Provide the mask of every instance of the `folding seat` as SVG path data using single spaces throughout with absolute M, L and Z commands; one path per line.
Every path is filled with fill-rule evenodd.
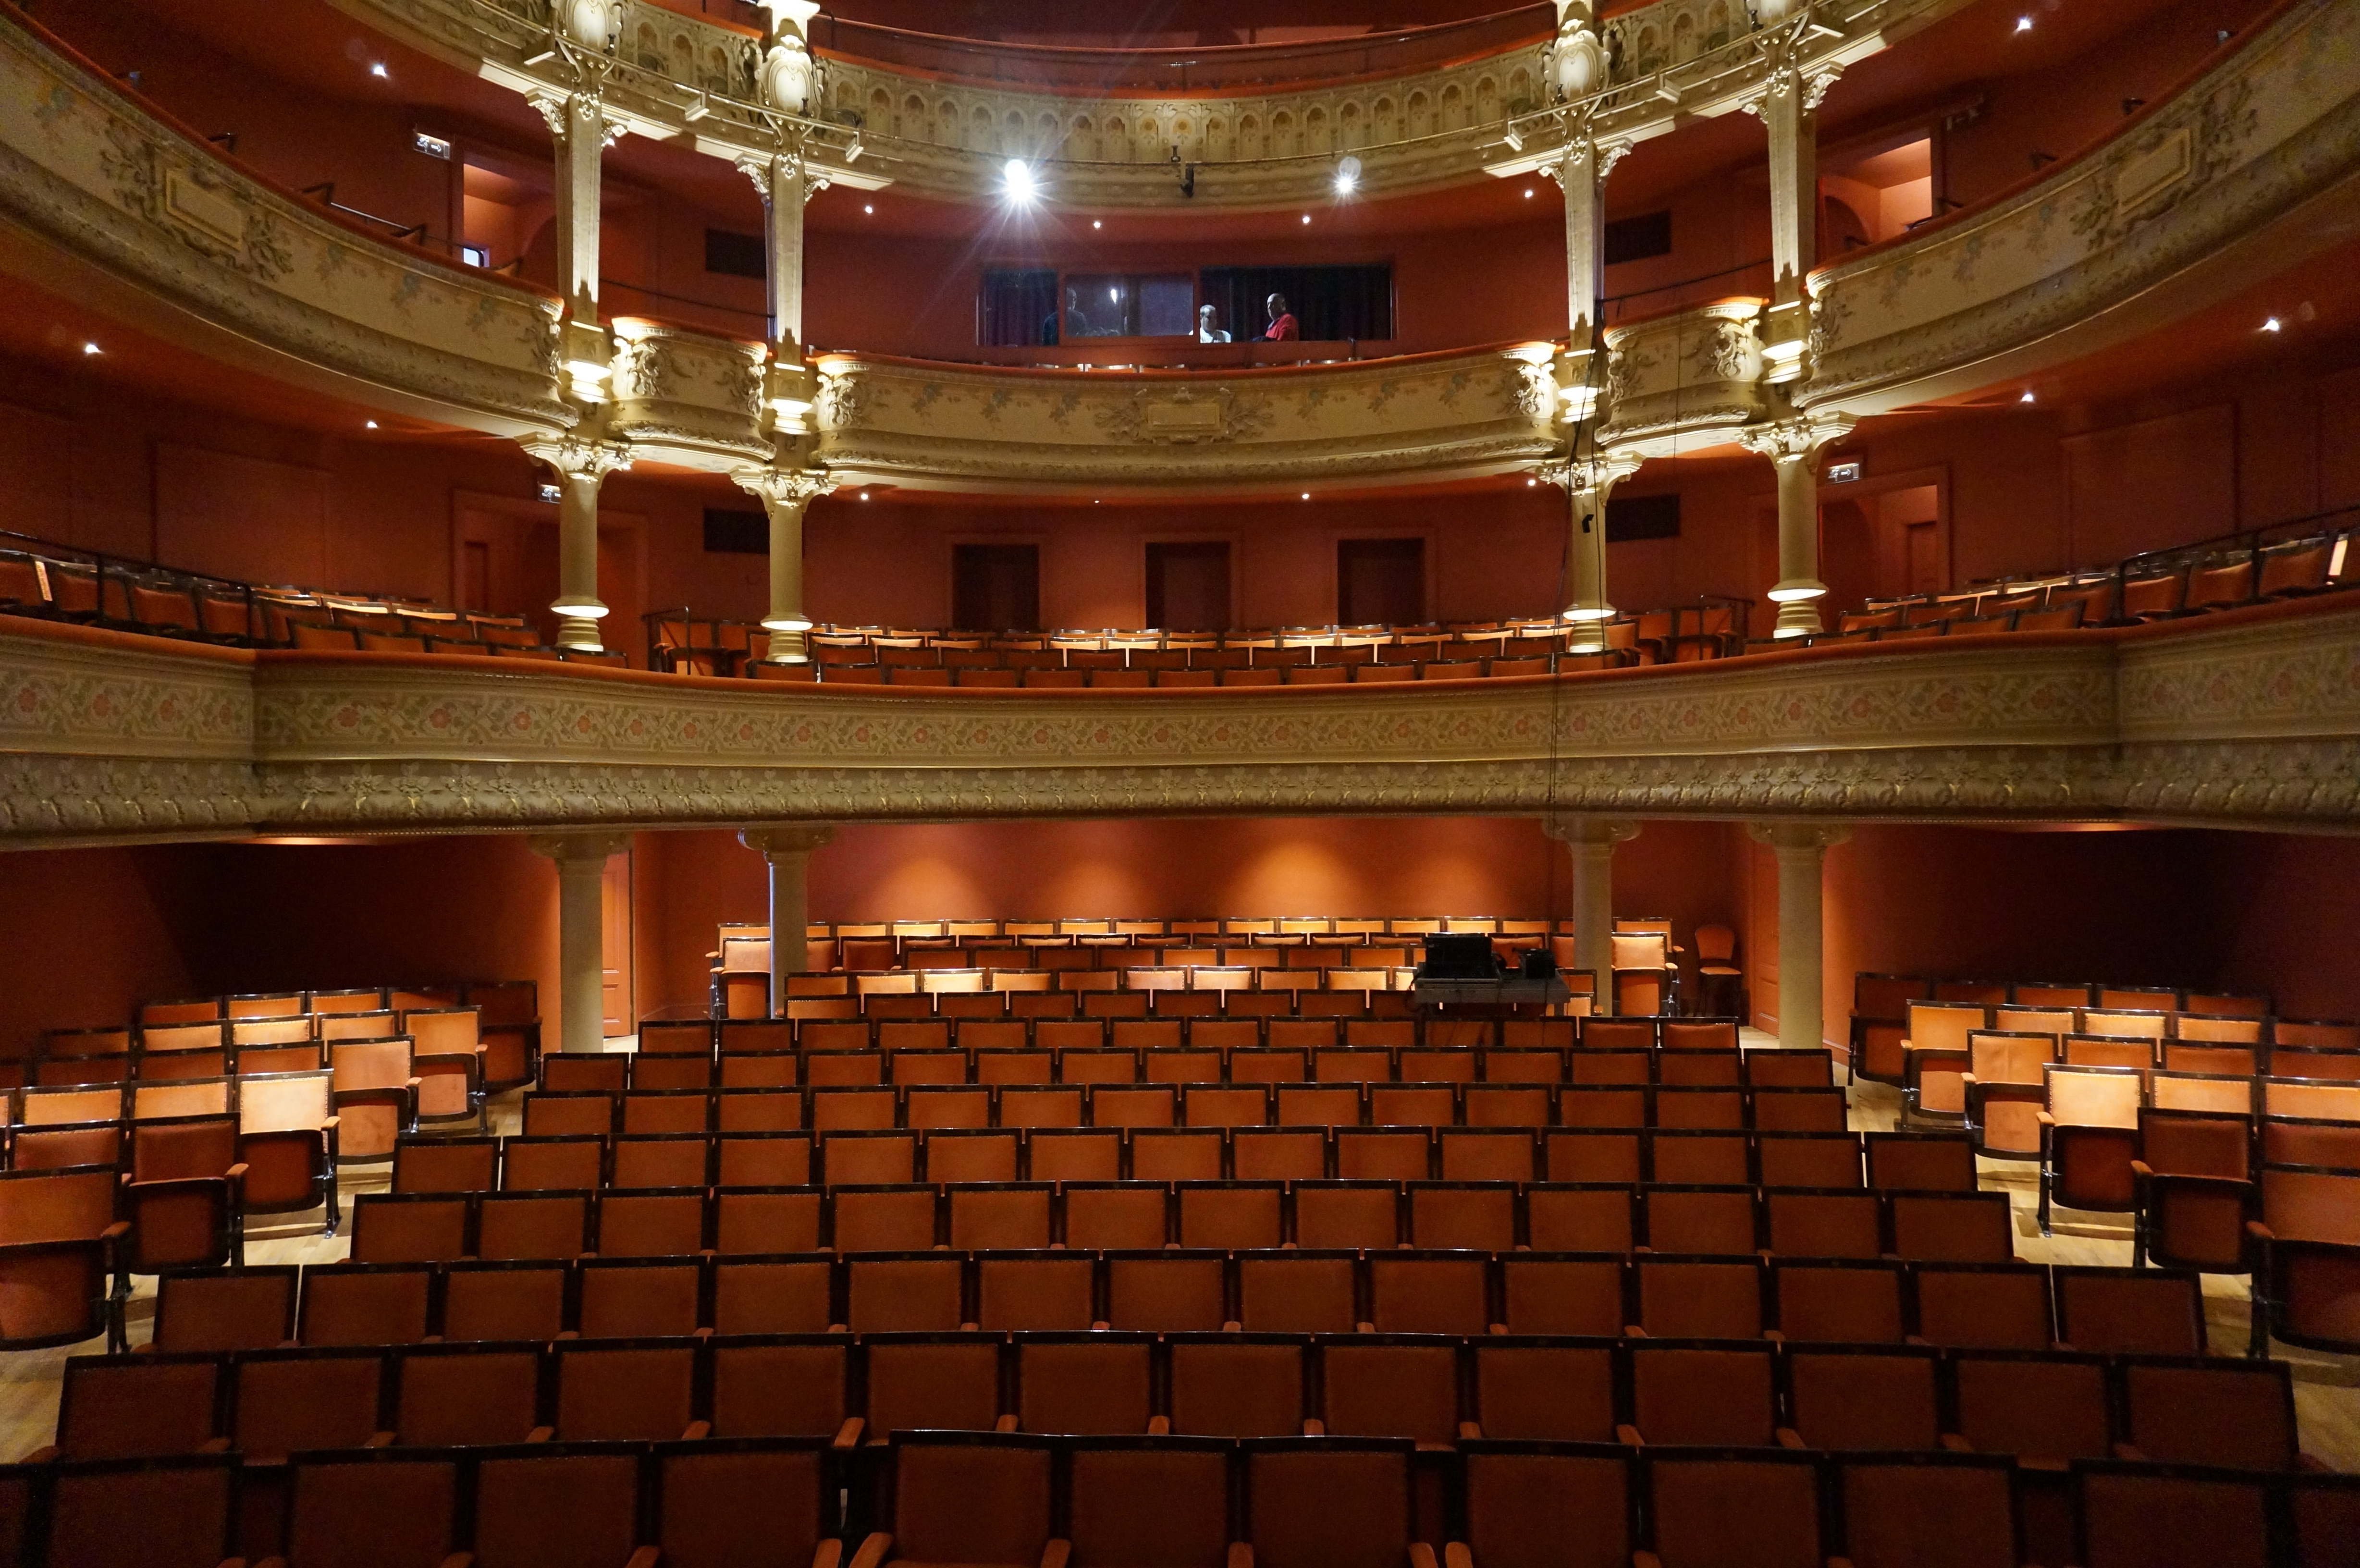
M 1033 1042 L 1036 1047 L 1054 1051 L 1062 1057 L 1065 1051 L 1077 1050 L 1103 1050 L 1108 1047 L 1109 1030 L 1107 1022 L 1100 1018 L 1043 1018 L 1032 1024 Z
M 1371 1322 L 1377 1333 L 1479 1335 L 1488 1332 L 1495 1321 L 1489 1301 L 1489 1260 L 1480 1255 L 1457 1254 L 1426 1255 L 1380 1254 L 1368 1259 Z
M 2022 1560 L 2015 1467 L 2005 1457 L 1935 1452 L 1873 1454 L 1851 1451 L 1832 1460 L 1828 1481 L 1840 1533 L 1834 1544 L 1853 1568 L 2016 1568 Z
M 702 1132 L 619 1138 L 613 1141 L 611 1156 L 611 1181 L 614 1187 L 628 1189 L 703 1188 L 711 1182 L 713 1139 Z
M 810 1095 L 810 1124 L 813 1130 L 823 1134 L 840 1131 L 883 1131 L 897 1127 L 897 1094 L 890 1088 L 880 1087 L 871 1089 L 835 1088 L 814 1089 Z
M 1556 1084 L 1567 1080 L 1567 1057 L 1561 1049 L 1509 1045 L 1480 1051 L 1480 1082 L 1489 1084 Z
M 657 1530 L 652 1546 L 672 1568 L 728 1568 L 759 1560 L 801 1568 L 824 1568 L 838 1560 L 841 1488 L 817 1441 L 768 1438 L 659 1445 L 653 1459 Z
M 2272 1561 L 2271 1489 L 2259 1479 L 2194 1468 L 2113 1462 L 2092 1462 L 2071 1466 L 2080 1550 L 2074 1561 L 2093 1568 L 2259 1568 Z
M 128 1126 L 120 1120 L 50 1126 L 19 1126 L 6 1140 L 9 1169 L 21 1172 L 66 1170 L 76 1167 L 103 1166 L 113 1169 L 122 1166 Z
M 2124 1399 L 2123 1456 L 2165 1463 L 2283 1472 L 2299 1466 L 2318 1467 L 2299 1452 L 2289 1367 L 2284 1361 L 2140 1356 L 2123 1360 L 2118 1370 Z
M 165 1271 L 158 1279 L 150 1346 L 157 1351 L 220 1352 L 270 1348 L 288 1344 L 294 1338 L 299 1270 L 291 1265 Z
M 1690 1129 L 1665 1130 L 1645 1133 L 1642 1141 L 1650 1179 L 1656 1183 L 1677 1185 L 1749 1185 L 1754 1178 L 1750 1139 L 1743 1133 Z
M 241 1562 L 236 1548 L 238 1461 L 233 1455 L 213 1454 L 175 1458 L 104 1461 L 60 1466 L 46 1475 L 45 1522 L 46 1563 L 58 1568 L 200 1568 Z M 30 1505 L 24 1487 L 7 1486 L 17 1540 L 5 1542 L 19 1561 L 32 1563 L 21 1520 Z
M 1480 1056 L 1474 1048 L 1456 1048 L 1405 1051 L 1397 1053 L 1398 1071 L 1404 1083 L 1465 1085 L 1476 1081 Z
M 1406 1438 L 1426 1449 L 1447 1449 L 1459 1435 L 1459 1355 L 1456 1346 L 1424 1340 L 1357 1334 L 1323 1342 L 1319 1347 L 1322 1426 L 1328 1436 Z
M 1013 1182 L 1018 1177 L 1022 1161 L 1022 1134 L 1019 1131 L 978 1127 L 967 1129 L 939 1129 L 926 1132 L 923 1140 L 926 1181 L 937 1185 Z
M 1972 1450 L 2051 1462 L 2108 1456 L 2114 1437 L 2104 1357 L 2062 1352 L 2026 1353 L 2004 1350 L 1970 1349 L 1952 1352 L 1947 1359 L 1954 1431 Z
M 839 1335 L 782 1334 L 717 1336 L 711 1342 L 711 1422 L 716 1439 L 777 1437 L 831 1439 L 836 1447 L 848 1447 L 858 1441 L 865 1418 L 853 1412 L 852 1340 Z M 902 1368 L 889 1365 L 889 1381 L 901 1377 Z M 991 1341 L 979 1345 L 989 1355 L 997 1355 Z
M 1146 1433 L 1164 1423 L 1153 1413 L 1153 1337 L 1147 1334 L 1029 1333 L 1016 1342 L 1014 1403 L 1020 1430 L 1035 1432 L 1103 1437 Z
M 1313 1080 L 1317 1083 L 1338 1084 L 1369 1084 L 1393 1082 L 1396 1066 L 1393 1051 L 1365 1048 L 1316 1049 L 1313 1054 Z M 1273 1020 L 1273 1029 L 1280 1020 Z
M 1672 1454 L 1651 1449 L 1640 1456 L 1648 1551 L 1636 1558 L 1668 1568 L 1817 1568 L 1823 1559 L 1819 1468 L 1817 1455 L 1776 1450 L 1764 1453 Z
M 1341 1128 L 1335 1133 L 1336 1167 L 1339 1180 L 1399 1181 L 1426 1180 L 1432 1176 L 1433 1138 L 1428 1131 L 1402 1129 L 1378 1130 Z
M 1310 1075 L 1306 1054 L 1298 1051 L 1251 1048 L 1230 1050 L 1228 1053 L 1228 1068 L 1230 1081 L 1237 1083 L 1261 1083 L 1280 1086 L 1306 1083 Z M 1195 1038 L 1202 1040 L 1205 1037 L 1201 1028 Z M 1233 1020 L 1251 1027 L 1252 1020 Z
M 1765 1189 L 1802 1188 L 1858 1189 L 1863 1187 L 1862 1139 L 1858 1134 L 1832 1133 L 1763 1133 L 1754 1139 L 1755 1164 L 1761 1185 Z
M 1004 1341 L 999 1335 L 900 1333 L 866 1337 L 865 1441 L 881 1444 L 898 1432 L 949 1431 L 989 1433 L 1001 1420 L 1000 1361 Z
M 715 1097 L 715 1128 L 720 1134 L 794 1131 L 804 1130 L 803 1096 L 792 1087 L 743 1088 L 721 1090 Z
M 449 1561 L 458 1541 L 464 1486 L 463 1466 L 455 1454 L 388 1453 L 309 1456 L 292 1465 L 288 1475 L 282 1559 L 293 1568 L 363 1562 L 391 1565 Z
M 588 1093 L 574 1094 L 530 1093 L 523 1096 L 521 1127 L 524 1137 L 589 1136 L 603 1137 L 610 1135 L 614 1128 L 616 1095 Z
M 1043 1050 L 978 1050 L 974 1058 L 976 1083 L 987 1085 L 1048 1085 L 1054 1078 L 1055 1054 Z
M 1503 1326 L 1512 1334 L 1619 1336 L 1632 1319 L 1627 1307 L 1627 1268 L 1621 1258 L 1593 1254 L 1549 1254 L 1537 1252 L 1506 1255 L 1500 1259 Z
M 707 1204 L 703 1188 L 628 1190 L 618 1188 L 605 1192 L 596 1203 L 596 1250 L 603 1256 L 623 1258 L 687 1257 L 705 1250 L 707 1229 Z
M 1633 1457 L 1610 1447 L 1574 1448 L 1552 1443 L 1487 1440 L 1462 1444 L 1464 1543 L 1474 1568 L 1621 1568 L 1634 1559 Z
M 1054 1188 L 1046 1183 L 1021 1184 L 1011 1181 L 963 1187 L 949 1192 L 949 1246 L 956 1250 L 1015 1249 L 1047 1249 L 1052 1244 Z
M 853 1090 L 877 1090 L 884 1085 L 886 1056 L 867 1048 L 803 1055 L 801 1073 L 805 1086 L 819 1089 Z M 843 1116 L 848 1114 L 839 1108 L 831 1114 Z
M 1760 1336 L 1767 1326 L 1764 1269 L 1758 1261 L 1640 1254 L 1633 1265 L 1637 1326 L 1655 1338 L 1752 1339 Z
M 1271 1097 L 1269 1086 L 1257 1084 L 1222 1085 L 1193 1083 L 1184 1088 L 1183 1124 L 1192 1127 L 1229 1127 L 1270 1125 Z
M 826 1331 L 833 1322 L 833 1266 L 825 1258 L 775 1256 L 724 1258 L 712 1264 L 712 1325 L 716 1334 L 816 1334 Z
M 1397 1245 L 1400 1237 L 1400 1188 L 1392 1182 L 1339 1181 L 1297 1183 L 1295 1188 L 1295 1243 L 1306 1248 L 1386 1248 Z
M 1772 1347 L 1652 1338 L 1634 1340 L 1626 1348 L 1632 1423 L 1638 1437 L 1649 1445 L 1767 1447 L 1778 1442 Z
M 1407 1188 L 1411 1245 L 1423 1248 L 1505 1252 L 1513 1249 L 1516 1240 L 1515 1194 L 1508 1186 L 1493 1184 L 1471 1185 L 1446 1182 L 1413 1184 Z
M 824 1205 L 821 1191 L 781 1185 L 777 1187 L 718 1191 L 713 1195 L 715 1249 L 723 1256 L 815 1251 L 819 1248 Z
M 2188 1356 L 2202 1355 L 2207 1345 L 2200 1279 L 2194 1270 L 2060 1267 L 2052 1271 L 2059 1338 L 2077 1348 L 2092 1352 Z
M 702 1134 L 711 1130 L 713 1115 L 712 1095 L 703 1088 L 636 1091 L 620 1095 L 618 1128 L 623 1135 Z
M 1069 1184 L 1064 1188 L 1063 1237 L 1065 1247 L 1078 1250 L 1144 1249 L 1165 1246 L 1169 1230 L 1169 1189 L 1160 1184 L 1110 1183 Z
M 1080 1085 L 1048 1085 L 1007 1086 L 1000 1091 L 999 1126 L 1008 1128 L 1078 1127 L 1085 1125 L 1085 1091 Z
M 1751 1254 L 1758 1250 L 1760 1229 L 1756 1190 L 1743 1186 L 1697 1187 L 1650 1186 L 1642 1194 L 1646 1215 L 1647 1246 L 1657 1252 Z
M 454 1193 L 489 1192 L 497 1185 L 500 1139 L 486 1138 L 405 1138 L 397 1144 L 393 1158 L 391 1191 L 397 1193 Z
M 1748 1090 L 1746 1099 L 1750 1125 L 1761 1133 L 1840 1133 L 1848 1130 L 1849 1108 L 1846 1091 L 1832 1087 L 1772 1086 Z
M 684 1336 L 695 1334 L 700 1325 L 704 1269 L 700 1262 L 600 1258 L 582 1261 L 577 1269 L 576 1330 L 586 1338 L 624 1338 L 663 1335 Z
M 569 1269 L 563 1263 L 551 1261 L 467 1261 L 450 1265 L 444 1271 L 440 1326 L 442 1337 L 448 1342 L 552 1340 L 566 1329 Z
M 2154 1069 L 2163 1043 L 2159 1039 L 2146 1037 L 2125 1038 L 2101 1037 L 2083 1034 L 2068 1034 L 2061 1039 L 2060 1061 L 2070 1066 L 2136 1069 L 2144 1072 Z
M 1246 1485 L 1245 1535 L 1255 1563 L 1264 1568 L 1349 1568 L 1408 1562 L 1421 1565 L 1432 1549 L 1413 1540 L 1415 1507 L 1411 1467 L 1414 1449 L 1409 1442 L 1370 1438 L 1263 1439 L 1245 1443 Z
M 1941 1430 L 1938 1352 L 1928 1347 L 1896 1345 L 1885 1347 L 1837 1344 L 1789 1349 L 1782 1358 L 1783 1392 L 1793 1427 L 1806 1447 L 1823 1450 L 1930 1450 L 1939 1446 Z
M 308 1266 L 303 1271 L 300 1323 L 295 1337 L 307 1346 L 417 1344 L 430 1337 L 435 1273 L 431 1266 L 417 1264 L 363 1264 L 346 1263 Z
M 1446 1128 L 1437 1135 L 1437 1161 L 1442 1181 L 1449 1182 L 1530 1182 L 1539 1179 L 1541 1169 L 1538 1144 L 1534 1131 L 1504 1128 Z
M 1438 1128 L 1452 1126 L 1456 1120 L 1456 1090 L 1449 1083 L 1381 1083 L 1369 1086 L 1367 1125 L 1372 1127 Z
M 355 1262 L 435 1262 L 467 1257 L 475 1198 L 465 1194 L 364 1194 L 355 1200 L 350 1257 Z
M 1756 1049 L 1744 1053 L 1742 1065 L 1743 1083 L 1748 1087 L 1757 1090 L 1770 1088 L 1827 1088 L 1834 1085 L 1831 1052 L 1824 1049 Z
M 2132 1167 L 2138 1156 L 2138 1127 L 2144 1084 L 2143 1073 L 2134 1069 L 2052 1066 L 2047 1070 L 2047 1104 L 2041 1118 L 2041 1179 L 2038 1216 L 2042 1235 L 2049 1234 L 2051 1206 L 2122 1213 L 2136 1209 L 2136 1185 Z
M 1816 1258 L 1874 1258 L 1882 1256 L 1882 1205 L 1876 1194 L 1858 1190 L 1771 1190 L 1765 1194 L 1765 1227 L 1770 1252 L 1784 1257 Z
M 1126 1138 L 1130 1154 L 1129 1174 L 1133 1180 L 1157 1181 L 1217 1181 L 1224 1176 L 1227 1164 L 1227 1135 L 1218 1127 L 1193 1128 L 1144 1128 L 1132 1130 Z
M 1176 1184 L 1178 1242 L 1184 1247 L 1231 1249 L 1276 1247 L 1282 1244 L 1284 1188 L 1279 1182 L 1211 1181 L 1182 1181 Z
M 239 1202 L 245 1170 L 236 1160 L 237 1122 L 233 1116 L 169 1116 L 134 1123 L 130 1129 L 127 1176 L 117 1201 L 118 1212 L 131 1228 L 117 1247 L 117 1269 L 126 1273 L 154 1273 L 173 1267 L 213 1268 L 244 1257 L 244 1231 Z
M 485 1259 L 561 1260 L 574 1258 L 588 1250 L 591 1194 L 587 1193 L 489 1194 L 478 1200 L 475 1256 Z
M 1551 1183 L 1591 1183 L 1609 1182 L 1636 1185 L 1644 1178 L 1646 1134 L 1639 1130 L 1551 1130 L 1543 1133 L 1544 1162 Z
M 1222 1568 L 1229 1555 L 1229 1446 L 1220 1441 L 1160 1438 L 1100 1441 L 1073 1448 L 1068 1463 L 1067 1535 L 1073 1568 L 1121 1568 L 1150 1562 L 1166 1568 Z
M 1092 1087 L 1089 1094 L 1090 1125 L 1097 1127 L 1169 1127 L 1178 1125 L 1178 1100 L 1173 1085 L 1098 1085 Z
M 73 1356 L 65 1359 L 53 1444 L 28 1456 L 27 1464 L 160 1457 L 217 1452 L 227 1445 L 220 1435 L 225 1359 L 213 1354 L 169 1354 Z
M 586 1339 L 559 1343 L 552 1350 L 554 1435 L 559 1442 L 610 1441 L 648 1442 L 702 1437 L 710 1428 L 694 1416 L 697 1348 L 693 1341 L 640 1339 L 594 1342 Z
M 595 1189 L 605 1183 L 606 1139 L 595 1134 L 510 1138 L 503 1140 L 499 1191 L 508 1192 L 554 1191 L 572 1192 Z
M 540 1061 L 538 1090 L 544 1093 L 621 1094 L 626 1089 L 631 1057 L 620 1052 L 604 1054 L 544 1052 Z
M 621 1563 L 633 1561 L 641 1534 L 639 1519 L 639 1452 L 604 1444 L 542 1444 L 488 1452 L 476 1464 L 474 1494 L 473 1558 L 483 1568 L 557 1568 L 561 1565 Z
M 2350 1541 L 2360 1537 L 2360 1482 L 2348 1475 L 2305 1474 L 2288 1482 L 2288 1561 L 2296 1568 L 2325 1568 L 2348 1555 Z
M 1088 1256 L 1045 1252 L 977 1254 L 978 1323 L 986 1331 L 1088 1331 L 1099 1322 L 1095 1307 L 1095 1262 Z
M 1237 1259 L 1240 1323 L 1245 1332 L 1301 1334 L 1349 1333 L 1362 1322 L 1355 1300 L 1355 1269 L 1353 1254 L 1289 1250 L 1241 1253 Z
M 849 1185 L 910 1184 L 916 1180 L 918 1134 L 903 1131 L 869 1130 L 825 1134 L 820 1142 L 818 1165 L 823 1182 L 831 1187 Z
M 1526 1192 L 1527 1243 L 1535 1252 L 1624 1252 L 1634 1247 L 1637 1234 L 1637 1203 L 1633 1188 L 1619 1184 L 1552 1183 L 1533 1185 Z
M 1649 1126 L 1649 1091 L 1640 1086 L 1606 1087 L 1580 1085 L 1563 1088 L 1557 1094 L 1557 1125 L 1571 1129 L 1635 1129 Z
M 1328 1170 L 1328 1134 L 1322 1127 L 1240 1128 L 1230 1134 L 1232 1174 L 1239 1181 L 1314 1181 L 1325 1179 Z
M 355 1349 L 285 1349 L 245 1353 L 232 1362 L 232 1416 L 227 1429 L 234 1446 L 249 1463 L 276 1463 L 300 1450 L 355 1447 L 390 1440 L 377 1435 L 387 1363 L 381 1352 Z
M 923 1251 L 936 1245 L 938 1200 L 932 1187 L 903 1185 L 836 1188 L 832 1194 L 830 1243 L 838 1254 Z
M 1292 1127 L 1329 1127 L 1360 1126 L 1363 1113 L 1363 1090 L 1356 1084 L 1321 1083 L 1317 1084 L 1280 1084 L 1274 1089 L 1275 1120 L 1277 1126 Z
M 2014 1258 L 2014 1217 L 2008 1196 L 2002 1192 L 1939 1192 L 1899 1191 L 1885 1193 L 1894 1255 L 1913 1261 L 1974 1262 L 2005 1263 Z
M 1662 1085 L 1683 1088 L 1734 1088 L 1740 1086 L 1743 1078 L 1740 1054 L 1734 1047 L 1727 1050 L 1667 1050 L 1651 1052 L 1655 1081 Z M 1578 1079 L 1585 1060 L 1579 1052 L 1573 1064 Z
M 1221 1254 L 1169 1248 L 1158 1253 L 1110 1252 L 1106 1255 L 1106 1322 L 1114 1329 L 1162 1333 L 1209 1332 L 1221 1329 L 1233 1321 L 1228 1312 L 1226 1259 Z
M 1978 1182 L 1973 1146 L 1963 1135 L 1896 1132 L 1870 1132 L 1863 1136 L 1868 1160 L 1868 1183 L 1872 1188 L 1894 1190 L 1976 1192 Z
M 917 1254 L 853 1258 L 845 1266 L 847 1324 L 855 1334 L 954 1331 L 965 1326 L 963 1261 L 954 1255 Z
M 1903 1267 L 1881 1260 L 1839 1259 L 1773 1260 L 1768 1269 L 1779 1334 L 1793 1343 L 1899 1344 L 1906 1335 Z
M 714 1173 L 716 1186 L 723 1188 L 799 1186 L 808 1181 L 811 1169 L 811 1138 L 806 1134 L 785 1132 L 725 1133 L 714 1138 Z

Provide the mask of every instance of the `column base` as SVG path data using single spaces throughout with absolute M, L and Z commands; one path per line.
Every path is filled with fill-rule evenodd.
M 563 649 L 588 652 L 603 652 L 599 621 L 592 618 L 568 616 L 560 619 L 555 646 Z
M 770 632 L 766 662 L 784 664 L 809 663 L 808 634 L 802 630 L 773 630 Z
M 1819 598 L 1788 599 L 1779 604 L 1773 634 L 1774 637 L 1782 639 L 1818 634 L 1824 629 L 1818 607 Z

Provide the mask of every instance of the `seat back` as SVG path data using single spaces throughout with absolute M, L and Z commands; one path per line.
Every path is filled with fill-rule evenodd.
M 1406 1560 L 1412 1531 L 1411 1443 L 1375 1439 L 1252 1442 L 1246 1445 L 1246 1533 L 1257 1564 L 1276 1568 L 1394 1568 Z

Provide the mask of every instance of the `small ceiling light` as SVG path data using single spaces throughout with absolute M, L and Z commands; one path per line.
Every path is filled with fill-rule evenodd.
M 1092 226 L 1093 230 L 1098 230 L 1102 229 L 1102 222 L 1098 220 L 1093 220 Z
M 2277 332 L 2282 330 L 2281 323 L 2278 317 L 2272 316 L 2267 318 L 2259 329 L 2266 332 Z
M 1535 487 L 1537 484 L 1537 479 L 1528 477 L 1526 481 L 1527 487 Z
M 372 419 L 365 421 L 365 428 L 373 430 L 379 428 L 377 421 Z
M 370 68 L 370 74 L 374 77 L 379 79 L 386 79 L 389 75 L 386 67 L 382 62 L 373 62 Z
M 869 492 L 861 492 L 859 495 L 859 499 L 864 502 L 869 501 L 870 497 Z
M 1349 197 L 1355 191 L 1363 168 L 1356 156 L 1347 155 L 1338 164 L 1334 179 L 1334 189 L 1338 197 Z
M 2014 31 L 2019 35 L 2032 30 L 2034 24 L 2033 17 L 2027 15 L 2018 16 Z
M 86 355 L 96 355 L 102 353 L 100 346 L 93 342 L 86 342 L 82 346 L 82 353 Z
M 1532 199 L 1535 195 L 1535 191 L 1531 188 L 1525 188 L 1523 192 L 1524 199 Z
M 1003 173 L 1005 191 L 1011 200 L 1021 204 L 1031 202 L 1037 194 L 1038 186 L 1034 169 L 1021 158 L 1010 158 L 1005 164 Z
M 1301 220 L 1302 223 L 1308 225 L 1312 221 L 1310 215 L 1306 213 L 1302 215 Z
M 873 204 L 864 204 L 864 213 L 873 215 L 874 212 Z
M 2025 404 L 2033 404 L 2036 400 L 2035 393 L 2031 389 L 2027 389 L 2022 393 L 2019 401 Z
M 1301 500 L 1307 502 L 1310 498 L 1309 493 L 1301 493 Z

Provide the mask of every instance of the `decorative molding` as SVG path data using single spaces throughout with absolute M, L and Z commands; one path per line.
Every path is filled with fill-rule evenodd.
M 1598 436 L 1601 444 L 1646 455 L 1664 455 L 1688 438 L 1706 432 L 1729 432 L 1764 417 L 1769 409 L 1761 383 L 1764 360 L 1758 327 L 1764 301 L 1734 298 L 1606 331 L 1607 419 Z
M 0 17 L 0 219 L 53 247 L 267 350 L 368 387 L 339 387 L 344 394 L 376 402 L 384 387 L 438 405 L 437 416 L 504 434 L 566 428 L 575 417 L 559 397 L 554 335 L 560 303 L 492 278 L 441 266 L 352 231 L 322 212 L 253 180 L 47 45 L 20 20 Z
M 1415 473 L 1426 479 L 1519 471 L 1557 450 L 1546 364 L 1533 364 L 1538 346 L 1293 370 L 1112 376 L 1091 371 L 1005 370 L 832 354 L 819 358 L 815 461 L 844 478 L 951 488 L 1104 489 L 1108 486 L 1219 492 Z
M 770 458 L 773 445 L 762 428 L 762 387 L 768 350 L 761 343 L 738 343 L 628 319 L 617 322 L 617 347 L 612 364 L 606 433 L 628 445 L 632 455 L 711 472 L 723 472 Z
M 2306 0 L 2279 13 L 2201 78 L 2097 149 L 2002 200 L 1813 273 L 1810 373 L 1794 394 L 1798 408 L 1840 403 L 1864 414 L 1994 380 L 1985 363 L 2010 353 L 2035 356 L 2009 364 L 2011 374 L 2077 357 L 2131 329 L 2102 319 L 2127 304 L 2183 313 L 2211 301 L 2186 296 L 2177 309 L 2141 298 L 2181 274 L 2245 243 L 2271 243 L 2270 267 L 2289 265 L 2286 241 L 2256 240 L 2272 223 L 2360 171 L 2360 8 L 2333 0 Z M 2341 229 L 2322 223 L 2298 243 L 2317 245 Z

